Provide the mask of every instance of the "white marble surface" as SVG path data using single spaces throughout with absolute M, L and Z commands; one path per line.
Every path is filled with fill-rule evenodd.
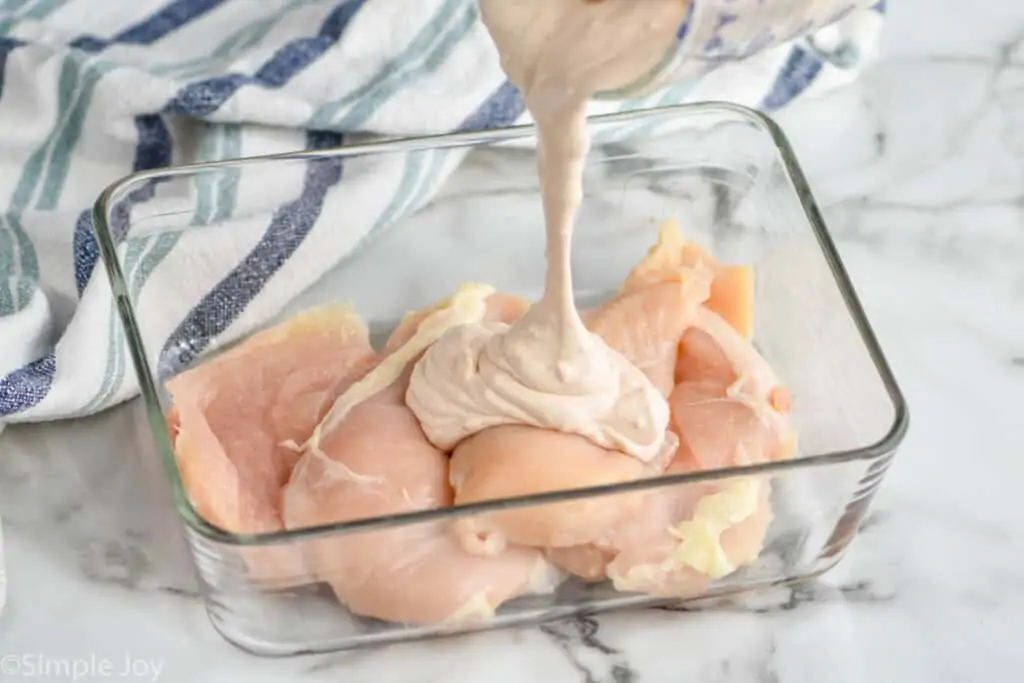
M 281 660 L 256 659 L 231 648 L 211 629 L 194 589 L 187 559 L 181 555 L 166 502 L 152 499 L 130 454 L 137 431 L 134 403 L 76 423 L 8 428 L 0 437 L 0 508 L 8 557 L 9 602 L 0 624 L 0 680 L 68 680 L 58 668 L 75 657 L 94 664 L 82 681 L 118 678 L 128 663 L 135 669 L 121 679 L 206 683 L 225 681 L 415 681 L 540 680 L 553 682 L 708 681 L 779 683 L 1019 681 L 1024 662 L 1024 517 L 1019 487 L 1024 478 L 1024 366 L 1024 5 L 1003 0 L 905 0 L 891 3 L 883 59 L 856 86 L 787 112 L 781 120 L 796 146 L 862 299 L 912 408 L 912 427 L 860 536 L 841 565 L 818 583 L 759 597 L 757 609 L 698 613 L 638 612 L 379 650 Z

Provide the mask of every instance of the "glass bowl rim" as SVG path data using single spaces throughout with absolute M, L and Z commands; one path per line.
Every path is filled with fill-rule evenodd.
M 170 482 L 177 511 L 189 528 L 207 540 L 228 545 L 255 547 L 306 541 L 332 535 L 455 518 L 492 511 L 630 492 L 660 487 L 838 465 L 855 461 L 883 461 L 893 455 L 909 429 L 909 410 L 903 394 L 864 311 L 787 136 L 773 119 L 759 110 L 728 102 L 710 101 L 591 116 L 588 121 L 595 124 L 612 124 L 666 116 L 693 116 L 716 113 L 745 119 L 762 129 L 772 140 L 856 327 L 892 403 L 895 417 L 887 433 L 874 443 L 864 447 L 769 463 L 728 467 L 642 479 L 628 482 L 521 496 L 504 499 L 367 518 L 298 529 L 255 534 L 233 532 L 217 526 L 200 515 L 185 491 L 140 331 L 116 251 L 117 243 L 108 218 L 117 201 L 134 185 L 153 178 L 195 175 L 203 171 L 251 166 L 282 161 L 304 161 L 369 154 L 481 145 L 533 137 L 534 125 L 526 124 L 481 131 L 390 138 L 318 149 L 187 164 L 132 173 L 108 185 L 97 198 L 92 209 L 94 231 L 137 376 L 150 430 Z

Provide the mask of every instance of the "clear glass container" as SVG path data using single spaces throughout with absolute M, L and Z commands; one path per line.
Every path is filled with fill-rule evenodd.
M 661 221 L 675 216 L 686 235 L 703 243 L 722 261 L 754 265 L 756 277 L 754 342 L 792 392 L 801 451 L 792 461 L 710 471 L 261 535 L 235 535 L 200 516 L 183 487 L 168 431 L 168 378 L 306 307 L 340 299 L 352 302 L 376 335 L 385 335 L 405 313 L 451 295 L 462 282 L 486 282 L 501 290 L 536 298 L 543 282 L 544 240 L 531 127 L 400 140 L 139 173 L 110 186 L 95 204 L 95 226 L 112 290 L 138 376 L 155 447 L 162 460 L 202 582 L 212 624 L 224 637 L 245 650 L 264 655 L 289 655 L 428 637 L 465 630 L 538 622 L 575 614 L 732 594 L 813 577 L 835 565 L 849 545 L 908 425 L 907 407 L 863 312 L 793 153 L 777 125 L 757 112 L 726 104 L 703 104 L 594 118 L 595 144 L 586 167 L 585 194 L 573 254 L 578 299 L 582 305 L 607 299 L 654 241 Z M 361 618 L 348 612 L 325 585 L 290 567 L 292 559 L 358 534 L 384 534 L 402 525 L 435 524 L 512 507 L 546 505 L 584 498 L 634 495 L 640 490 L 690 486 L 750 476 L 770 486 L 772 517 L 761 554 L 747 567 L 673 598 L 618 592 L 608 584 L 566 580 L 553 592 L 514 599 L 483 623 L 410 626 Z M 358 173 L 424 158 L 438 167 L 463 163 L 417 211 L 362 240 L 346 232 L 346 217 L 359 213 Z M 209 288 L 190 281 L 189 265 L 216 258 L 227 259 L 235 277 L 263 278 L 267 262 L 293 254 L 292 267 L 281 267 L 260 294 L 262 311 L 281 303 L 278 317 L 258 320 L 235 292 L 218 289 L 216 305 L 239 308 L 241 314 L 224 330 L 194 319 L 186 325 L 167 288 Z M 323 219 L 332 222 L 329 243 L 352 253 L 324 273 L 299 263 L 296 193 L 302 179 L 335 172 L 344 165 L 352 194 L 333 198 Z M 139 253 L 172 244 L 175 266 L 159 270 L 164 281 L 138 287 Z M 230 212 L 210 203 L 210 187 L 229 187 L 235 198 Z M 284 229 L 266 230 L 274 217 L 286 216 Z

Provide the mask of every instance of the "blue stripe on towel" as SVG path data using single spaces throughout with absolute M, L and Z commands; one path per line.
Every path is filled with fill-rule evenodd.
M 16 48 L 24 44 L 22 41 L 8 36 L 0 36 L 0 94 L 2 94 L 4 85 L 7 59 L 11 52 Z
M 188 85 L 181 89 L 166 106 L 164 111 L 169 114 L 200 117 L 207 116 L 215 111 L 244 85 L 254 85 L 270 88 L 279 88 L 325 53 L 340 37 L 366 0 L 343 0 L 322 23 L 317 36 L 299 38 L 284 45 L 252 76 L 236 73 L 211 78 Z
M 81 297 L 98 258 L 98 245 L 94 234 L 92 208 L 88 208 L 82 211 L 77 218 L 73 235 L 73 257 L 77 294 Z
M 44 357 L 30 363 L 0 379 L 0 417 L 8 416 L 28 409 L 38 404 L 46 397 L 52 384 L 56 369 L 56 356 L 52 352 Z
M 112 44 L 150 45 L 210 11 L 225 1 L 223 0 L 174 0 L 142 21 L 126 29 L 109 39 L 88 35 L 82 36 L 71 42 L 70 46 L 89 53 L 97 53 Z
M 465 131 L 487 130 L 511 125 L 525 112 L 525 106 L 522 95 L 515 85 L 506 80 L 482 105 L 459 125 L 456 130 L 460 132 Z
M 169 130 L 160 115 L 153 114 L 135 117 L 135 125 L 138 137 L 133 168 L 135 172 L 167 166 L 171 164 L 173 143 Z M 98 246 L 94 232 L 92 211 L 90 207 L 82 212 L 77 219 L 73 239 L 73 253 L 76 286 L 80 297 L 94 268 L 99 255 Z M 116 240 L 122 239 L 127 230 L 130 211 L 133 205 L 147 201 L 154 196 L 159 179 L 151 179 L 133 190 L 123 199 L 114 206 L 111 212 L 111 229 Z
M 272 218 L 269 226 L 257 244 L 228 275 L 209 292 L 189 313 L 170 336 L 159 355 L 158 370 L 160 377 L 167 378 L 187 366 L 232 324 L 302 243 L 319 218 L 327 192 L 341 180 L 343 168 L 340 157 L 308 161 L 300 197 L 281 207 Z M 326 140 L 320 132 L 307 133 L 307 147 L 333 142 L 337 139 Z
M 791 51 L 777 78 L 762 103 L 762 108 L 767 111 L 779 109 L 792 101 L 807 89 L 811 85 L 823 68 L 823 59 L 817 54 L 800 46 L 794 46 Z
M 340 133 L 332 131 L 322 131 L 312 130 L 306 132 L 306 148 L 319 150 L 333 148 L 341 146 L 344 141 L 344 136 Z

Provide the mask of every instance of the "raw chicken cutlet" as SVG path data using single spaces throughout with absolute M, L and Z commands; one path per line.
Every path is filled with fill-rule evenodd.
M 467 287 L 450 301 L 424 313 L 390 345 L 394 349 L 369 373 L 340 398 L 308 444 L 283 493 L 285 522 L 290 530 L 451 506 L 447 455 L 430 444 L 404 399 L 413 363 L 439 334 L 453 325 L 481 319 L 506 320 L 520 311 L 502 296 L 490 296 L 479 288 Z M 552 589 L 555 575 L 540 550 L 510 547 L 486 557 L 469 554 L 460 545 L 447 521 L 433 521 L 378 530 L 344 533 L 308 543 L 308 556 L 318 579 L 328 582 L 341 602 L 355 614 L 410 624 L 450 623 L 454 625 L 486 619 L 504 602 L 519 595 Z
M 602 448 L 582 436 L 522 425 L 491 427 L 464 440 L 455 448 L 451 461 L 451 480 L 457 505 L 528 495 L 623 483 L 659 475 L 668 463 L 668 458 L 646 463 L 625 453 Z M 588 328 L 640 369 L 667 399 L 674 387 L 675 359 L 680 338 L 711 291 L 712 272 L 703 266 L 703 253 L 688 249 L 685 255 L 686 267 L 681 265 L 662 278 L 654 278 L 653 267 L 638 268 L 617 298 L 584 316 Z M 466 549 L 481 553 L 500 551 L 508 542 L 544 548 L 563 548 L 596 542 L 621 520 L 638 513 L 645 495 L 639 492 L 608 497 L 590 498 L 503 510 L 458 521 L 457 526 Z
M 665 474 L 675 474 L 789 458 L 795 453 L 796 437 L 788 419 L 790 396 L 749 340 L 753 329 L 753 276 L 750 268 L 721 265 L 700 248 L 684 241 L 674 222 L 664 224 L 657 244 L 631 273 L 620 296 L 589 316 L 593 321 L 633 300 L 645 301 L 656 313 L 645 318 L 659 323 L 647 344 L 621 344 L 617 347 L 631 360 L 639 353 L 657 386 L 668 385 L 673 430 L 681 443 Z M 704 483 L 679 485 L 649 491 L 641 508 L 607 530 L 598 541 L 570 548 L 549 548 L 549 557 L 556 565 L 588 581 L 611 579 L 616 589 L 666 597 L 688 597 L 700 594 L 713 581 L 758 558 L 771 519 L 770 482 L 762 476 Z M 664 297 L 665 283 L 701 281 L 702 300 L 675 310 L 674 317 L 685 319 L 682 325 L 663 324 L 670 316 L 652 302 Z M 630 308 L 643 311 L 641 303 Z
M 284 529 L 280 512 L 280 488 L 288 479 L 299 454 L 280 444 L 306 438 L 335 396 L 366 371 L 376 359 L 362 321 L 350 308 L 340 305 L 327 305 L 298 315 L 169 380 L 166 385 L 174 406 L 168 421 L 182 482 L 194 507 L 203 518 L 226 531 L 242 534 L 261 534 Z M 248 548 L 243 552 L 254 580 L 292 584 L 309 581 L 300 555 L 290 547 Z
M 648 465 L 631 456 L 599 447 L 582 436 L 517 425 L 507 425 L 487 429 L 463 441 L 451 456 L 450 481 L 455 491 L 455 504 L 465 504 L 633 481 L 658 474 L 664 465 Z M 498 553 L 511 543 L 541 548 L 574 546 L 595 541 L 609 528 L 643 505 L 643 495 L 633 493 L 610 498 L 588 498 L 488 512 L 457 520 L 455 525 L 466 550 L 482 554 Z
M 585 437 L 523 425 L 492 426 L 465 439 L 448 454 L 430 443 L 405 399 L 411 371 L 423 353 L 450 328 L 480 321 L 512 324 L 530 308 L 526 300 L 479 285 L 465 285 L 454 297 L 405 316 L 378 355 L 370 346 L 365 326 L 351 309 L 332 305 L 303 314 L 170 381 L 174 443 L 185 486 L 201 515 L 228 530 L 252 533 L 301 528 L 528 495 L 635 481 L 647 478 L 789 458 L 796 452 L 796 436 L 789 422 L 790 396 L 752 344 L 754 283 L 752 268 L 720 264 L 703 248 L 684 239 L 674 221 L 663 224 L 657 243 L 628 276 L 620 292 L 604 306 L 582 313 L 587 328 L 642 371 L 667 401 L 671 415 L 665 456 L 646 463 L 626 453 L 601 448 Z M 618 590 L 668 597 L 689 597 L 758 557 L 771 520 L 770 481 L 762 476 L 740 478 L 504 509 L 469 517 L 341 534 L 306 542 L 304 558 L 291 548 L 268 548 L 250 567 L 260 575 L 327 581 L 343 604 L 356 614 L 402 623 L 460 623 L 490 617 L 504 601 L 554 588 L 553 566 L 589 581 L 609 579 Z

